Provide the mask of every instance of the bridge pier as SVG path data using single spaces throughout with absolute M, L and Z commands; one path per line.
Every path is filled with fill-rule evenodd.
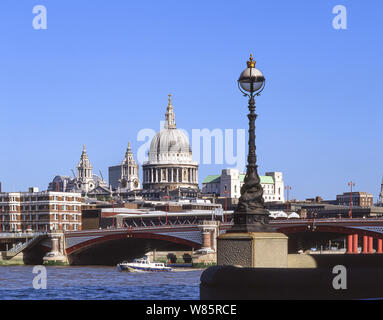
M 59 231 L 56 231 L 48 234 L 48 237 L 51 242 L 51 251 L 48 252 L 43 258 L 43 264 L 52 265 L 57 265 L 68 264 L 68 260 L 66 255 L 64 242 L 65 243 L 64 233 Z
M 357 254 L 358 252 L 358 234 L 354 234 L 353 237 L 353 253 Z
M 211 221 L 205 220 L 199 226 L 202 236 L 202 249 L 195 251 L 192 257 L 194 263 L 216 263 L 217 257 L 216 250 L 217 252 L 217 238 L 219 234 L 219 221 Z
M 372 254 L 373 252 L 373 238 L 374 237 L 370 236 L 368 238 L 368 253 Z
M 347 253 L 351 254 L 354 253 L 358 253 L 358 234 L 354 233 L 356 234 L 349 234 L 347 237 Z M 365 247 L 365 241 L 367 241 L 367 237 L 365 240 L 364 235 L 363 240 L 363 252 L 367 247 L 367 243 Z
M 349 234 L 347 238 L 347 252 L 348 254 L 352 254 L 353 252 L 353 235 Z
M 210 250 L 209 249 L 213 252 L 215 252 L 217 247 L 217 237 L 219 234 L 219 221 L 203 221 L 202 225 L 199 226 L 200 229 L 202 234 L 202 248 Z
M 380 254 L 383 253 L 383 248 L 382 243 L 383 245 L 383 240 L 381 239 L 377 239 L 377 252 L 375 252 Z
M 362 252 L 360 253 L 366 254 L 370 254 L 374 253 L 374 238 L 371 236 L 363 235 Z M 347 253 L 349 254 L 358 253 L 358 244 L 357 239 L 358 241 L 358 236 L 359 235 L 356 234 L 352 235 L 348 235 L 347 238 Z M 377 245 L 375 253 L 382 254 L 383 252 L 383 239 L 376 239 L 377 243 Z
M 363 243 L 362 252 L 363 254 L 367 254 L 369 250 L 368 249 L 368 236 L 364 235 L 363 238 Z

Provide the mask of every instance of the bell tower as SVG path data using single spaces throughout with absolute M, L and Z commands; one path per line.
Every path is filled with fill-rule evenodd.
M 139 167 L 137 163 L 134 159 L 132 150 L 130 144 L 130 142 L 128 142 L 128 147 L 125 154 L 125 157 L 121 165 L 121 173 L 120 184 L 121 188 L 129 190 L 133 190 L 141 188 L 140 187 L 139 177 L 138 173 Z
M 80 159 L 80 161 L 77 167 L 78 174 L 77 179 L 77 187 L 82 189 L 86 192 L 87 192 L 94 187 L 93 183 L 90 181 L 93 181 L 93 177 L 92 166 L 88 158 L 87 151 L 86 153 L 85 145 L 83 145 L 83 150 Z

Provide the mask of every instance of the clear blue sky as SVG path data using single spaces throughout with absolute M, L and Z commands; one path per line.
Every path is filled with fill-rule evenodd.
M 3 0 L 1 4 L 0 97 L 1 137 L 0 180 L 5 191 L 25 190 L 30 186 L 38 186 L 44 190 L 56 174 L 70 175 L 77 164 L 84 143 L 96 174 L 100 168 L 106 178 L 108 166 L 121 163 L 129 140 L 135 153 L 142 143 L 137 141 L 137 132 L 143 128 L 157 129 L 166 109 L 168 93 L 172 93 L 177 125 L 190 132 L 196 128 L 247 128 L 247 101 L 238 91 L 236 81 L 250 53 L 254 54 L 257 64 L 267 79 L 267 86 L 257 102 L 256 142 L 260 175 L 267 171 L 283 171 L 286 184 L 292 185 L 292 196 L 301 199 L 318 195 L 329 200 L 348 190 L 347 181 L 356 181 L 356 189 L 378 195 L 383 172 L 382 123 L 383 80 L 382 1 L 313 0 L 289 1 L 147 1 Z M 38 4 L 45 5 L 48 12 L 48 30 L 32 29 L 32 7 Z M 332 8 L 338 4 L 346 5 L 348 30 L 335 30 L 332 26 Z M 207 175 L 217 173 L 228 165 L 200 165 L 199 181 Z

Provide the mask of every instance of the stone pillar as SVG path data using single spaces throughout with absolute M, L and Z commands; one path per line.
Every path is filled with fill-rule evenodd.
M 51 250 L 47 255 L 43 257 L 43 264 L 54 264 L 58 263 L 59 264 L 65 264 L 68 262 L 65 250 L 65 237 L 64 233 L 56 230 L 54 232 L 48 233 L 48 236 L 51 242 Z
M 210 248 L 211 248 L 211 235 L 210 231 L 206 230 L 207 231 L 203 231 L 202 234 L 203 241 L 202 242 L 202 247 L 207 249 Z
M 51 239 L 52 247 L 51 251 L 54 252 L 58 252 L 60 251 L 59 248 L 60 250 L 59 245 L 59 239 L 55 237 Z
M 202 225 L 199 226 L 200 229 L 202 234 L 202 247 L 207 249 L 211 249 L 212 252 L 215 252 L 217 247 L 217 238 L 219 227 L 219 221 L 203 221 Z
M 258 268 L 288 268 L 288 237 L 282 233 L 270 232 L 239 232 L 237 233 L 227 233 L 219 236 L 217 240 L 217 266 L 232 265 L 238 265 L 243 267 Z
M 353 253 L 358 253 L 358 234 L 354 234 L 353 237 Z
M 347 253 L 349 254 L 353 253 L 353 235 L 349 234 L 351 235 L 348 235 L 347 240 Z

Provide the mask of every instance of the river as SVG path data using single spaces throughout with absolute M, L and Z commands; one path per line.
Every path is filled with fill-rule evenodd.
M 0 299 L 7 300 L 42 300 L 51 299 L 62 300 L 66 299 L 85 300 L 123 300 L 184 300 L 188 299 L 199 300 L 199 289 L 200 277 L 203 270 L 197 270 L 151 273 L 136 273 L 120 272 L 114 267 L 83 266 L 77 267 L 66 266 L 61 267 L 51 266 L 46 267 L 46 289 L 35 289 L 33 283 L 35 278 L 44 275 L 40 272 L 33 273 L 33 266 L 0 266 Z M 35 283 L 44 283 L 35 279 Z

